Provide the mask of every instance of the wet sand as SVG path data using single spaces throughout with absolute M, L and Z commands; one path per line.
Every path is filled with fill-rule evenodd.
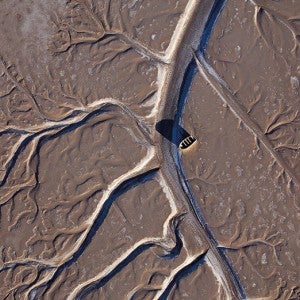
M 297 14 L 300 8 L 296 1 L 195 1 L 127 1 L 57 0 L 37 2 L 12 0 L 0 2 L 0 200 L 1 208 L 0 231 L 0 299 L 244 299 L 299 299 L 299 197 L 300 193 L 299 108 L 299 32 Z M 180 136 L 180 123 L 186 133 L 198 138 L 192 147 L 180 152 L 177 141 Z

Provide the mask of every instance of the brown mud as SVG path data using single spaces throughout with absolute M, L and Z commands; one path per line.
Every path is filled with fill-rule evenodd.
M 0 1 L 0 286 L 0 299 L 241 299 L 247 297 L 261 299 L 299 299 L 299 215 L 300 150 L 299 81 L 300 76 L 299 47 L 299 4 L 294 1 L 244 1 L 228 0 L 223 7 L 213 0 L 96 1 L 92 0 Z M 190 148 L 179 152 L 179 130 L 184 138 L 192 134 L 197 140 Z M 216 21 L 206 48 L 194 53 L 200 42 L 209 36 L 209 26 Z M 190 88 L 183 106 L 181 100 L 185 84 Z M 187 76 L 192 63 L 197 74 Z M 182 111 L 181 128 L 176 121 Z

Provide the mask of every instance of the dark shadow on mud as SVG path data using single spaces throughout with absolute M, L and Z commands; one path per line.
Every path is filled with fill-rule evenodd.
M 203 265 L 206 253 L 200 255 L 193 261 L 177 272 L 173 279 L 168 285 L 163 293 L 159 298 L 159 300 L 166 300 L 170 298 L 170 294 L 174 286 L 176 286 L 181 280 L 197 270 L 197 268 L 201 267 L 201 265 Z
M 132 178 L 128 179 L 123 182 L 117 187 L 114 190 L 104 203 L 102 208 L 99 213 L 86 236 L 79 247 L 68 260 L 59 266 L 54 273 L 49 281 L 44 282 L 39 288 L 46 288 L 43 292 L 43 296 L 47 293 L 49 289 L 53 286 L 60 275 L 72 265 L 75 264 L 80 257 L 82 255 L 97 233 L 102 224 L 105 220 L 113 204 L 119 197 L 135 187 L 150 180 L 154 177 L 158 170 L 159 169 L 155 168 L 144 173 L 138 175 Z M 134 259 L 138 255 L 147 249 L 154 246 L 154 243 L 145 245 L 141 245 L 122 262 L 112 271 L 101 280 L 100 281 L 101 284 L 110 278 L 111 274 L 115 275 L 117 273 L 127 264 Z M 29 295 L 29 299 L 33 299 L 35 290 L 34 288 Z
M 177 123 L 174 122 L 174 120 L 168 119 L 164 119 L 156 123 L 156 130 L 163 136 L 178 147 L 181 141 L 191 135 L 184 129 L 184 128 Z

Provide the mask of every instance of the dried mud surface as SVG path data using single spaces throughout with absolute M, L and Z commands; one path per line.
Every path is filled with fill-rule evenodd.
M 245 299 L 300 299 L 299 250 L 300 143 L 299 86 L 300 75 L 299 20 L 300 7 L 297 1 L 180 0 L 121 1 L 68 0 L 30 1 L 0 1 L 0 293 L 0 299 Z M 181 154 L 177 147 L 180 125 L 199 140 L 192 148 Z M 159 133 L 157 123 L 168 121 Z

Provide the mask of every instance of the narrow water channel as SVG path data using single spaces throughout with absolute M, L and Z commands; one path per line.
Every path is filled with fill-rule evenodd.
M 178 174 L 182 188 L 187 196 L 190 205 L 198 221 L 204 229 L 207 236 L 214 247 L 218 252 L 219 256 L 223 261 L 223 263 L 226 267 L 240 299 L 246 299 L 245 293 L 237 274 L 225 254 L 223 249 L 218 248 L 218 244 L 209 227 L 194 196 L 184 171 L 180 150 L 176 147 L 172 147 L 172 155 L 177 168 Z M 195 60 L 193 59 L 188 65 L 184 74 L 177 105 L 177 110 L 174 119 L 174 123 L 172 135 L 173 145 L 178 139 L 178 130 L 181 126 L 181 121 L 185 106 L 189 97 L 189 92 L 194 78 L 197 73 L 197 68 Z M 199 43 L 198 49 L 194 49 L 199 56 L 204 56 L 206 47 L 213 29 L 222 10 L 227 0 L 216 0 L 211 11 Z

